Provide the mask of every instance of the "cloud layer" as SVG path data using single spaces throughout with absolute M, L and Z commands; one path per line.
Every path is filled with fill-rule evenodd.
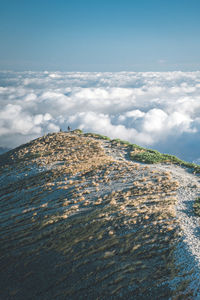
M 163 152 L 172 153 L 186 160 L 192 161 L 199 160 L 200 154 L 200 72 L 150 72 L 86 73 L 73 72 L 69 73 L 59 72 L 0 72 L 0 147 L 13 147 L 49 132 L 62 130 L 66 130 L 69 124 L 73 129 L 79 128 L 86 132 L 95 132 L 110 136 L 112 138 L 119 138 L 145 146 L 155 148 Z

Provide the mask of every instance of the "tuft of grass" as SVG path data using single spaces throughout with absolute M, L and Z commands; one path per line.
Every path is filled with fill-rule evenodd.
M 194 210 L 196 215 L 200 216 L 200 197 L 198 197 L 195 201 L 194 205 L 193 206 Z
M 93 137 L 97 139 L 110 140 L 110 138 L 106 136 L 100 134 L 86 133 L 85 132 L 84 136 L 89 137 Z
M 164 163 L 171 163 L 186 167 L 192 169 L 194 173 L 200 173 L 200 165 L 194 164 L 195 163 L 186 162 L 180 159 L 174 155 L 167 154 L 163 154 L 156 150 L 151 149 L 147 149 L 143 147 L 139 146 L 135 144 L 132 144 L 129 142 L 118 139 L 115 139 L 110 142 L 118 143 L 128 146 L 130 150 L 129 155 L 130 153 L 130 158 L 131 160 L 145 163 L 149 164 Z
M 141 148 L 143 147 L 138 148 L 138 147 L 135 148 L 133 147 L 134 150 L 130 152 L 130 158 L 133 160 L 137 161 L 151 164 L 160 163 L 171 163 L 190 168 L 192 168 L 194 172 L 199 173 L 200 173 L 200 166 L 196 164 L 188 162 L 186 162 L 178 158 L 174 155 L 167 154 L 163 154 L 156 150 Z
M 30 159 L 33 159 L 38 158 L 42 156 L 42 152 L 37 152 L 35 153 L 31 153 L 26 156 Z
M 125 146 L 132 146 L 132 144 L 130 142 L 119 139 L 114 139 L 110 141 L 113 143 L 118 143 Z
M 79 129 L 76 129 L 71 132 L 78 134 L 83 134 L 83 131 Z

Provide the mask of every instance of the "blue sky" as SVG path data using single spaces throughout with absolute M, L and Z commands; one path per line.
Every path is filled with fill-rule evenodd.
M 73 71 L 169 71 L 173 70 L 192 71 L 200 69 L 200 1 L 196 0 L 0 0 L 0 70 L 50 70 Z

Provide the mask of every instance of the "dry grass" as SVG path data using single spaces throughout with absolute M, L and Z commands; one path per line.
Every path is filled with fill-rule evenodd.
M 63 299 L 78 299 L 85 288 L 82 283 L 86 284 L 87 291 L 93 289 L 94 294 L 98 289 L 102 292 L 102 281 L 109 295 L 117 299 L 119 286 L 124 277 L 130 286 L 136 286 L 135 291 L 141 290 L 144 295 L 150 286 L 154 286 L 156 280 L 149 281 L 153 272 L 160 284 L 162 272 L 166 266 L 166 262 L 169 258 L 168 250 L 173 251 L 173 241 L 176 231 L 176 225 L 174 205 L 178 183 L 171 179 L 170 173 L 152 172 L 149 168 L 136 163 L 119 162 L 106 155 L 101 146 L 99 139 L 72 134 L 59 133 L 49 135 L 34 141 L 16 151 L 13 155 L 16 164 L 20 169 L 24 160 L 29 168 L 33 165 L 44 167 L 44 171 L 34 176 L 23 179 L 16 184 L 5 186 L 3 208 L 8 202 L 10 206 L 19 204 L 23 206 L 22 212 L 12 216 L 12 224 L 9 231 L 5 231 L 3 236 L 4 240 L 3 249 L 4 253 L 11 251 L 19 251 L 19 258 L 24 257 L 24 261 L 29 264 L 31 255 L 36 260 L 45 248 L 54 253 L 57 261 L 61 255 L 62 272 L 56 271 L 56 284 L 69 284 L 62 295 L 62 288 L 58 289 Z M 74 285 L 72 278 L 79 278 L 83 271 L 83 278 Z M 131 298 L 134 293 L 130 292 L 126 299 Z M 24 229 L 23 226 L 27 224 L 31 227 Z M 101 298 L 101 292 L 95 299 Z M 122 147 L 121 142 L 114 142 Z M 93 283 L 88 287 L 88 281 Z M 23 198 L 24 204 L 20 203 Z M 163 279 L 168 275 L 164 274 Z M 157 268 L 158 263 L 161 268 Z

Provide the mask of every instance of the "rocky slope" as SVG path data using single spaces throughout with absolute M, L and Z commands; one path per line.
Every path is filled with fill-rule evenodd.
M 198 220 L 193 214 L 191 203 L 199 191 L 198 175 L 191 174 L 185 169 L 169 164 L 147 165 L 130 161 L 128 157 L 128 146 L 112 141 L 100 140 L 91 136 L 85 136 L 77 132 L 50 134 L 19 147 L 0 156 L 1 188 L 0 192 L 1 226 L 1 287 L 2 299 L 197 299 L 200 290 L 198 285 L 199 259 L 199 249 Z M 193 244 L 193 235 L 195 239 L 196 249 Z M 191 218 L 195 224 L 191 227 Z

